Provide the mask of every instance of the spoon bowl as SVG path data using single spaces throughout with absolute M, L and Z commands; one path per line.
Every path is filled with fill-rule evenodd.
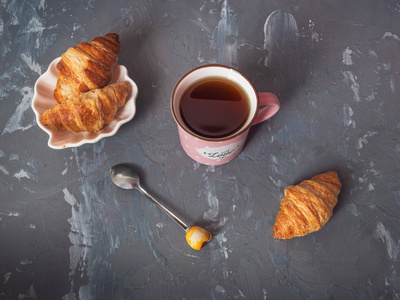
M 114 166 L 110 169 L 110 177 L 114 184 L 121 188 L 126 189 L 138 189 L 140 185 L 140 179 L 139 174 L 136 168 L 133 164 L 129 164 L 125 163 L 123 164 L 118 164 Z

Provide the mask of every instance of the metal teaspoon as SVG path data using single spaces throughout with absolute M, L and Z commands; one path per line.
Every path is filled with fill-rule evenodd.
M 186 239 L 188 243 L 192 248 L 196 250 L 200 250 L 205 244 L 211 240 L 211 234 L 206 230 L 198 226 L 189 226 L 183 221 L 174 213 L 158 201 L 143 188 L 140 184 L 140 178 L 138 172 L 136 168 L 133 164 L 127 163 L 121 163 L 113 166 L 110 170 L 110 177 L 114 184 L 121 188 L 126 189 L 136 189 L 148 198 L 171 218 L 186 231 Z

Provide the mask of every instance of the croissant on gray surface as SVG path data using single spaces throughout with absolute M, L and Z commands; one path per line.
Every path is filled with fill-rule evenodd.
M 341 183 L 336 172 L 332 171 L 317 175 L 308 180 L 305 180 L 295 186 L 288 186 L 284 192 L 284 197 L 281 201 L 280 210 L 277 215 L 276 222 L 273 229 L 273 234 L 274 238 L 285 239 L 290 239 L 296 236 L 303 236 L 320 229 L 326 224 L 333 214 L 333 207 L 337 204 L 338 198 L 341 188 Z

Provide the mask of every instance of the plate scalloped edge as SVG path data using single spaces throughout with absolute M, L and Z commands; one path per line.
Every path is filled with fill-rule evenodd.
M 93 133 L 89 133 L 85 132 L 77 133 L 66 131 L 55 130 L 41 124 L 39 120 L 44 111 L 56 104 L 53 95 L 57 80 L 58 73 L 56 65 L 61 60 L 60 56 L 51 62 L 46 72 L 41 75 L 36 82 L 34 88 L 34 94 L 32 100 L 32 108 L 35 114 L 37 125 L 49 135 L 48 146 L 53 149 L 63 149 L 73 147 L 78 147 L 84 144 L 95 143 L 106 137 L 113 136 L 119 129 L 122 125 L 132 120 L 136 112 L 136 101 L 138 90 L 136 83 L 130 78 L 126 67 L 122 65 L 116 65 L 114 72 L 114 76 L 110 83 L 124 81 L 129 82 L 132 88 L 124 106 L 118 110 L 113 120 L 102 128 L 99 132 Z

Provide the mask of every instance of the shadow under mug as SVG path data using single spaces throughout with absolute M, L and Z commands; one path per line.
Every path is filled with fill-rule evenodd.
M 220 165 L 228 162 L 235 158 L 240 153 L 244 146 L 249 130 L 251 126 L 264 121 L 268 119 L 278 112 L 280 105 L 279 101 L 275 94 L 266 92 L 262 93 L 258 93 L 252 83 L 241 73 L 233 68 L 221 65 L 205 65 L 192 70 L 187 73 L 179 80 L 175 86 L 171 96 L 171 108 L 172 114 L 177 124 L 180 141 L 183 148 L 189 157 L 202 164 L 209 165 Z M 247 118 L 243 125 L 233 133 L 228 136 L 221 138 L 212 138 L 204 137 L 192 131 L 185 123 L 183 119 L 180 107 L 181 101 L 186 92 L 196 82 L 208 79 L 207 78 L 217 79 L 225 81 L 240 87 L 245 93 L 249 102 L 249 113 Z

